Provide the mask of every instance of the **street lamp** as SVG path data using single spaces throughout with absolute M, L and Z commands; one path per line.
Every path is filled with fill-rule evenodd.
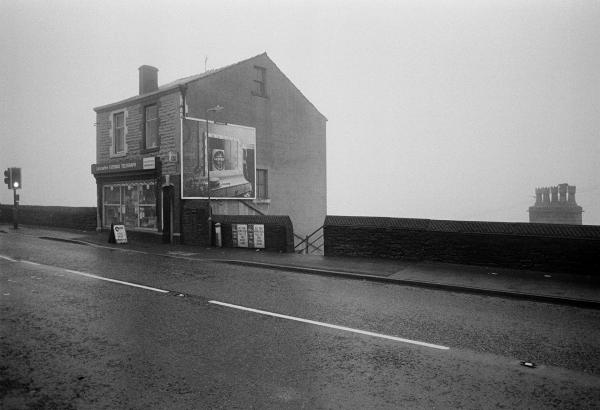
M 215 107 L 209 108 L 206 111 L 206 145 L 205 143 L 206 151 L 206 156 L 205 154 L 207 169 L 207 188 L 208 210 L 208 247 L 212 246 L 212 216 L 211 200 L 210 173 L 210 168 L 212 160 L 209 156 L 209 146 L 208 148 L 209 132 L 208 117 L 210 112 L 217 113 L 225 108 L 217 104 Z M 216 115 L 214 113 L 213 118 L 213 122 L 214 122 Z

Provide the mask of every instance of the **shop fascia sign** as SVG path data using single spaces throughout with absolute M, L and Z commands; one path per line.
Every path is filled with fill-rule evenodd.
M 92 174 L 105 174 L 125 172 L 136 171 L 153 170 L 157 168 L 157 157 L 152 157 L 140 158 L 117 162 L 104 163 L 92 164 L 91 170 Z

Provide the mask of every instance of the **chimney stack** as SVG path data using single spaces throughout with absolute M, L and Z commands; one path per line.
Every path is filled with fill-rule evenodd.
M 157 77 L 158 69 L 148 65 L 143 65 L 139 67 L 139 93 L 140 95 L 152 92 L 158 90 L 158 75 Z

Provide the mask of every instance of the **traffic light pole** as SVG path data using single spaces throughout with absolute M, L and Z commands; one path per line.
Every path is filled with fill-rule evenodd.
M 13 206 L 13 221 L 14 229 L 18 229 L 18 216 L 19 200 L 19 196 L 17 193 L 17 189 L 13 188 L 14 205 Z

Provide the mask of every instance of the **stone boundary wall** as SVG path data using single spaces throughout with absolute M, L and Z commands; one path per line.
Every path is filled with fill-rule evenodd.
M 96 207 L 74 207 L 52 206 L 20 205 L 19 210 L 18 223 L 26 225 L 33 225 L 57 227 L 93 231 L 96 229 Z M 3 204 L 0 207 L 0 222 L 5 223 L 13 223 L 13 205 Z
M 225 215 L 213 214 L 212 219 L 213 225 L 212 246 L 214 246 L 216 237 L 214 227 L 216 223 L 221 223 L 222 241 L 222 247 L 233 247 L 232 234 L 232 224 L 263 224 L 265 229 L 265 250 L 285 252 L 294 252 L 293 226 L 289 216 L 273 215 Z M 181 243 L 188 245 L 208 246 L 207 217 L 208 209 L 205 202 L 199 201 L 188 201 L 184 206 L 182 210 L 182 228 Z
M 460 264 L 490 266 L 543 271 L 599 275 L 600 269 L 600 226 L 486 222 L 454 221 L 418 219 L 338 216 L 327 216 L 324 225 L 325 256 L 352 256 L 421 261 L 431 261 Z

